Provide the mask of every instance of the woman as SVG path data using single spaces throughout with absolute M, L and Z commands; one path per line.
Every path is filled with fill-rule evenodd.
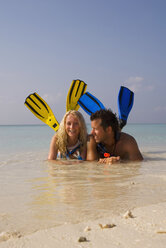
M 71 110 L 67 112 L 66 112 L 60 124 L 59 129 L 55 135 L 53 137 L 50 145 L 50 149 L 48 157 L 49 160 L 56 160 L 57 158 L 76 159 L 81 160 L 85 160 L 86 158 L 86 151 L 87 135 L 87 131 L 85 121 L 81 113 L 75 110 Z

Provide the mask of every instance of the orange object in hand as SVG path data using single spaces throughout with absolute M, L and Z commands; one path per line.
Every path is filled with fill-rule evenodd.
M 104 157 L 106 158 L 110 157 L 110 154 L 108 153 L 104 153 Z

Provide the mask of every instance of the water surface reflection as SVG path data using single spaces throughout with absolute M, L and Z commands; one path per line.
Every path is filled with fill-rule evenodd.
M 39 178 L 33 181 L 33 187 L 36 193 L 35 193 L 32 204 L 33 208 L 40 209 L 42 218 L 46 217 L 48 220 L 48 216 L 52 219 L 59 223 L 70 222 L 68 221 L 75 223 L 81 221 L 100 217 L 104 216 L 112 211 L 116 215 L 132 205 L 130 200 L 133 189 L 132 190 L 133 181 L 135 181 L 140 172 L 139 173 L 140 164 L 129 165 L 125 164 L 111 165 L 102 166 L 95 163 L 89 163 L 85 162 L 85 163 L 69 165 L 59 165 L 51 163 L 48 164 L 48 177 Z M 39 218 L 39 212 L 37 214 Z

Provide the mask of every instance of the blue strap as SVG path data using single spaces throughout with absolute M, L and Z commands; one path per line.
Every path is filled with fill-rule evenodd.
M 97 145 L 100 150 L 104 153 L 108 152 L 102 143 L 98 143 Z
M 75 151 L 80 148 L 80 145 L 78 145 L 78 146 L 74 148 L 74 149 L 70 151 L 67 149 L 66 158 L 69 159 L 71 158 L 68 156 L 74 154 Z M 81 156 L 79 154 L 77 158 L 79 160 L 83 160 Z
M 67 149 L 67 153 L 70 155 L 72 155 L 76 150 L 80 148 L 80 145 L 78 145 L 78 146 L 74 148 L 74 149 L 70 151 Z

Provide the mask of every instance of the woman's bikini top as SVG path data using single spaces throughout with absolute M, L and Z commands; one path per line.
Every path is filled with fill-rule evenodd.
M 72 155 L 73 160 L 74 159 L 83 160 L 80 154 L 80 149 L 81 143 L 78 139 L 78 141 L 75 145 L 70 147 L 68 146 L 67 145 L 67 150 L 65 156 L 64 156 L 59 152 L 58 151 L 58 156 L 56 157 L 61 158 L 63 158 L 70 159 Z

